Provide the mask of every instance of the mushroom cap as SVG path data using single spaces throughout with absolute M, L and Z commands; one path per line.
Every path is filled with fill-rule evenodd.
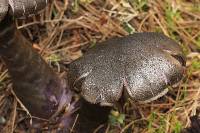
M 123 91 L 127 93 L 133 100 L 138 101 L 149 101 L 154 100 L 162 96 L 167 92 L 166 88 L 170 85 L 172 85 L 180 81 L 183 75 L 185 67 L 185 59 L 181 49 L 179 45 L 174 41 L 167 37 L 162 34 L 158 33 L 145 32 L 143 33 L 135 33 L 135 34 L 120 38 L 114 38 L 98 44 L 87 51 L 84 56 L 76 60 L 69 65 L 69 72 L 68 76 L 69 82 L 70 87 L 77 91 L 79 91 L 84 99 L 89 102 L 94 104 L 99 103 L 102 105 L 111 105 L 116 102 L 121 98 Z
M 48 0 L 0 0 L 0 21 L 3 20 L 4 16 L 7 15 L 8 11 L 9 10 L 9 14 L 12 16 L 15 16 L 17 18 L 28 16 L 35 14 L 41 10 L 45 8 L 45 7 L 48 3 Z M 8 7 L 10 6 L 10 8 L 11 6 L 10 11 Z
M 48 3 L 48 0 L 10 0 L 9 3 L 9 4 L 11 8 L 10 12 L 9 13 L 14 16 L 18 18 L 21 17 L 29 16 L 36 13 L 41 10 L 45 8 L 45 7 Z
M 3 20 L 4 16 L 7 14 L 8 8 L 8 1 L 6 0 L 0 0 L 0 21 Z

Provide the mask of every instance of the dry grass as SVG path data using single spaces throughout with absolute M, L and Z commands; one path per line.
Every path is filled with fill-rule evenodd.
M 125 115 L 127 119 L 118 122 L 114 124 L 110 122 L 107 129 L 107 133 L 138 133 L 170 133 L 172 132 L 179 133 L 181 129 L 190 124 L 189 117 L 198 113 L 200 104 L 200 44 L 200 0 L 194 0 L 122 0 L 55 0 L 39 15 L 31 18 L 25 21 L 20 20 L 16 23 L 18 27 L 29 40 L 33 42 L 34 49 L 37 49 L 50 65 L 55 68 L 58 72 L 62 72 L 63 66 L 80 57 L 83 51 L 99 42 L 115 36 L 124 36 L 134 32 L 151 31 L 162 32 L 166 35 L 174 39 L 181 44 L 187 58 L 187 68 L 186 75 L 180 85 L 174 88 L 170 88 L 170 92 L 165 96 L 153 102 L 146 104 L 133 103 L 131 100 L 127 100 L 123 107 L 116 107 L 114 113 L 110 114 L 114 117 Z M 22 132 L 26 129 L 22 124 L 25 119 L 30 119 L 23 107 L 12 93 L 12 86 L 5 66 L 2 62 L 0 65 L 0 129 L 2 129 L 3 133 Z

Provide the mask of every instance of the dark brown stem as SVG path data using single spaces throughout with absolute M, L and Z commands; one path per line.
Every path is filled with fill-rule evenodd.
M 11 76 L 13 84 L 13 88 L 16 94 L 32 115 L 39 117 L 48 119 L 56 113 L 66 104 L 71 103 L 72 93 L 66 86 L 65 80 L 63 80 L 56 75 L 48 65 L 41 57 L 24 38 L 18 31 L 15 26 L 11 17 L 7 16 L 0 24 L 0 54 L 8 68 L 9 73 Z M 82 100 L 77 103 L 71 104 L 71 112 L 81 104 L 81 108 L 79 111 L 79 119 L 78 119 L 75 131 L 78 133 L 91 133 L 101 124 L 106 123 L 111 107 L 101 107 L 98 105 L 91 104 L 85 101 L 86 100 Z M 68 132 L 73 123 L 76 116 L 76 112 L 62 115 L 58 122 L 65 127 L 61 131 L 66 131 Z M 33 128 L 37 128 L 41 129 L 38 126 Z
M 197 115 L 190 117 L 191 124 L 190 127 L 188 127 L 182 130 L 181 133 L 199 133 L 200 131 L 200 117 Z
M 60 107 L 67 103 L 70 103 L 71 99 L 71 94 L 69 89 L 66 89 L 66 85 L 65 81 L 58 77 L 41 57 L 23 37 L 16 29 L 16 28 L 11 17 L 7 16 L 0 24 L 0 54 L 8 68 L 9 73 L 11 76 L 14 90 L 16 94 L 30 112 L 32 115 L 43 118 L 50 118 L 54 113 L 58 111 Z
M 103 124 L 104 124 L 104 126 L 100 128 L 97 132 L 98 133 L 104 133 L 106 128 L 105 125 L 105 124 L 108 120 L 108 115 L 110 114 L 110 110 L 113 108 L 106 106 L 105 107 L 98 105 L 100 104 L 92 104 L 88 102 L 83 99 L 81 101 L 81 107 L 79 111 L 79 119 L 77 124 L 76 127 L 78 133 L 93 133 L 97 128 Z

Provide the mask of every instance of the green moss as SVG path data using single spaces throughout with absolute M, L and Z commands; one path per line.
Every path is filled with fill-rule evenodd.
M 126 0 L 135 8 L 133 9 L 144 11 L 148 11 L 149 7 L 148 6 L 148 0 Z
M 53 54 L 51 55 L 47 58 L 48 62 L 56 63 L 60 61 L 61 61 L 61 57 L 59 55 Z
M 135 32 L 135 28 L 133 27 L 131 27 L 133 26 L 126 22 L 123 23 L 123 27 L 129 34 L 133 34 Z
M 125 114 L 122 114 L 117 111 L 112 110 L 109 116 L 109 123 L 112 125 L 124 124 L 125 116 Z

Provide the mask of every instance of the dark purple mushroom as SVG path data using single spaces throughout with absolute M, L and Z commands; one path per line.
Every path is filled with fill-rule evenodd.
M 16 29 L 15 25 L 14 25 L 11 17 L 7 16 L 0 24 L 0 43 L 1 41 L 0 50 L 0 54 L 7 66 L 13 82 L 14 90 L 17 95 L 23 103 L 29 110 L 31 114 L 42 118 L 48 118 L 52 116 L 59 108 L 63 106 L 66 102 L 69 103 L 71 99 L 71 95 L 69 90 L 66 87 L 65 81 L 60 79 L 51 69 L 41 57 L 23 37 Z
M 42 5 L 35 7 L 35 10 L 31 10 L 30 6 L 26 7 L 25 3 L 29 1 L 25 1 L 27 0 L 21 1 L 18 0 L 14 1 L 9 1 L 10 6 L 14 6 L 15 13 L 11 15 L 6 12 L 10 12 L 5 9 L 5 14 L 0 11 L 4 15 L 1 15 L 0 28 L 0 54 L 8 68 L 8 71 L 11 76 L 13 84 L 13 89 L 17 96 L 22 102 L 25 106 L 30 112 L 34 116 L 47 119 L 56 118 L 59 113 L 67 106 L 69 105 L 69 112 L 59 119 L 57 121 L 61 123 L 65 122 L 65 131 L 69 131 L 74 120 L 75 116 L 71 114 L 74 110 L 76 103 L 72 102 L 72 98 L 73 94 L 68 88 L 65 80 L 60 78 L 48 65 L 41 57 L 32 47 L 30 43 L 20 34 L 16 27 L 12 18 L 12 16 L 19 17 L 26 15 L 32 14 L 44 7 L 44 0 Z M 23 14 L 19 11 L 25 9 L 29 9 L 32 11 Z M 17 10 L 18 6 L 25 7 Z M 3 6 L 7 4 L 3 3 L 3 5 L 0 9 L 4 9 Z M 25 5 L 14 5 L 20 3 Z

